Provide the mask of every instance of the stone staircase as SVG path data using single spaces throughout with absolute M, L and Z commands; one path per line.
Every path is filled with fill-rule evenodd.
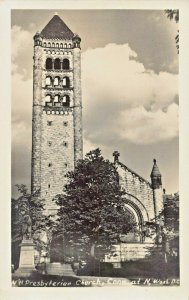
M 115 263 L 127 261 L 134 261 L 146 258 L 150 255 L 151 251 L 156 247 L 154 243 L 122 243 L 118 245 L 116 245 L 114 246 L 114 250 L 111 254 L 105 255 L 105 262 L 110 262 Z

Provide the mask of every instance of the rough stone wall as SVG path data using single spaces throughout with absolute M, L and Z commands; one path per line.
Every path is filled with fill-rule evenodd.
M 65 174 L 69 171 L 74 170 L 74 139 L 73 118 L 73 114 L 71 111 L 69 114 L 63 115 L 48 114 L 44 111 L 42 119 L 42 132 L 41 155 L 41 198 L 46 199 L 46 209 L 50 210 L 57 208 L 52 200 L 54 196 L 58 194 L 62 194 L 65 183 Z M 47 125 L 48 121 L 52 121 L 51 126 Z M 65 127 L 65 121 L 67 125 Z
M 148 214 L 150 220 L 154 219 L 155 215 L 154 208 L 153 195 L 153 191 L 149 182 L 148 182 L 131 170 L 122 164 L 121 163 L 117 163 L 116 165 L 120 180 L 120 185 L 124 188 L 127 193 L 133 196 L 139 200 L 144 206 Z
M 56 206 L 52 199 L 58 194 L 63 192 L 63 188 L 66 182 L 65 174 L 69 171 L 74 169 L 74 165 L 77 159 L 82 158 L 82 146 L 81 93 L 80 49 L 72 49 L 72 41 L 58 41 L 58 46 L 56 41 L 43 39 L 42 46 L 34 46 L 34 90 L 33 111 L 32 166 L 32 192 L 40 188 L 41 199 L 45 199 L 46 207 L 46 213 L 48 214 L 54 211 Z M 58 57 L 62 63 L 65 58 L 69 59 L 70 65 L 69 70 L 46 70 L 45 66 L 46 62 L 46 58 L 50 58 L 54 60 Z M 53 97 L 56 95 L 62 96 L 69 95 L 70 99 L 70 107 L 54 107 L 56 105 L 46 106 L 46 95 L 50 95 Z M 46 86 L 46 76 L 50 76 L 54 80 L 55 77 L 60 77 L 61 83 L 65 76 L 69 78 L 70 82 L 70 87 L 54 86 Z M 69 45 L 69 49 L 59 49 L 66 44 Z M 48 47 L 49 41 L 51 45 L 54 41 L 55 48 Z
M 74 106 L 75 104 L 74 111 L 74 128 L 75 148 L 75 164 L 78 159 L 82 159 L 83 155 L 83 147 L 82 128 L 82 112 L 81 93 L 81 62 L 80 51 L 79 47 L 74 49 L 73 57 L 74 77 Z
M 33 104 L 32 127 L 32 159 L 31 182 L 31 187 L 32 193 L 40 189 L 41 166 L 41 162 L 40 158 L 41 154 L 40 150 L 41 148 L 41 122 L 42 108 L 41 104 L 42 92 L 41 85 L 42 71 L 43 55 L 42 48 L 39 46 L 35 46 L 34 49 L 34 54 L 33 77 Z

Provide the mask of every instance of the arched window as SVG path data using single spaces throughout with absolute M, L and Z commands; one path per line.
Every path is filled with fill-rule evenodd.
M 67 89 L 70 85 L 70 81 L 69 77 L 64 77 L 63 80 L 63 87 L 67 87 Z
M 64 59 L 63 62 L 63 68 L 64 70 L 68 70 L 70 68 L 70 64 L 68 59 Z
M 49 47 L 51 47 L 51 43 L 49 41 L 48 46 Z
M 54 99 L 54 103 L 55 103 L 59 102 L 59 95 L 55 95 Z
M 71 48 L 71 44 L 69 44 L 69 48 Z
M 47 86 L 51 85 L 52 81 L 51 77 L 49 76 L 47 76 L 46 79 L 46 85 L 49 85 Z
M 54 86 L 58 86 L 59 84 L 59 77 L 55 77 L 54 82 Z
M 52 47 L 55 47 L 55 43 L 52 43 Z
M 63 44 L 61 42 L 60 47 L 61 48 L 63 48 Z
M 50 96 L 49 94 L 45 96 L 45 100 L 46 102 L 50 102 L 51 100 L 51 94 Z
M 67 48 L 67 43 L 65 43 L 64 46 L 64 48 Z
M 62 100 L 63 103 L 64 108 L 65 107 L 69 107 L 70 105 L 70 97 L 68 95 L 64 95 L 63 98 L 63 102 Z
M 54 62 L 54 69 L 61 69 L 61 65 L 60 60 L 59 58 L 56 58 Z
M 46 47 L 46 42 L 44 42 L 44 47 Z
M 45 96 L 45 105 L 48 106 L 52 106 L 51 98 L 51 94 L 50 96 L 49 94 Z
M 56 47 L 59 48 L 59 44 L 57 43 L 56 42 Z
M 47 58 L 46 61 L 46 69 L 51 70 L 52 68 L 52 59 L 51 58 Z

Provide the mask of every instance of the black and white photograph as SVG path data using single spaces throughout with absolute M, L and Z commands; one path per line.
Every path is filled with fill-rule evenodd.
M 11 9 L 11 117 L 12 125 L 11 190 L 11 265 L 12 287 L 132 287 L 180 287 L 179 205 L 179 9 L 89 9 L 47 9 Z

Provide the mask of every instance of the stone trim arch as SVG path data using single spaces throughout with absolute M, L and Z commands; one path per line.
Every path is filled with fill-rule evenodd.
M 139 216 L 139 217 L 142 221 L 142 223 L 150 221 L 148 212 L 146 208 L 141 201 L 132 195 L 127 193 L 126 194 L 126 203 L 127 203 L 133 207 Z

